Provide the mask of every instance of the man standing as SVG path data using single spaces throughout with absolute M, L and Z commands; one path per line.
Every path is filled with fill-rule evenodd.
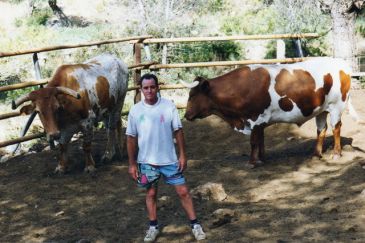
M 182 173 L 187 165 L 187 161 L 185 153 L 184 137 L 182 129 L 182 125 L 175 105 L 170 101 L 164 98 L 158 97 L 159 86 L 157 77 L 152 74 L 144 74 L 140 80 L 140 86 L 145 99 L 134 105 L 131 109 L 128 117 L 127 134 L 127 146 L 129 161 L 129 173 L 132 178 L 137 181 L 138 186 L 142 187 L 147 189 L 146 198 L 146 205 L 150 222 L 144 241 L 147 242 L 153 242 L 159 233 L 157 217 L 157 201 L 158 181 L 162 175 L 166 183 L 174 186 L 183 207 L 190 221 L 192 232 L 197 240 L 205 239 L 206 236 L 201 227 L 197 219 L 193 205 L 192 199 Z M 179 159 L 177 157 L 173 140 L 175 136 L 179 153 Z

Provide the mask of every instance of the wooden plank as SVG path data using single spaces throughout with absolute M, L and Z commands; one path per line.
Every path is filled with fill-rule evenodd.
M 299 38 L 315 38 L 319 37 L 319 34 L 315 33 L 303 33 L 301 34 L 284 34 L 262 35 L 245 35 L 227 36 L 205 37 L 192 37 L 170 38 L 149 38 L 142 41 L 144 44 L 159 43 L 175 43 L 198 42 L 217 41 L 240 40 L 257 40 L 276 39 Z M 134 40 L 130 42 L 133 43 L 138 42 Z
M 185 89 L 186 87 L 180 84 L 160 84 L 159 87 L 160 90 L 175 89 Z M 131 86 L 133 87 L 129 87 L 128 90 L 129 91 L 135 90 L 141 88 L 138 86 Z
M 110 44 L 114 43 L 123 42 L 134 40 L 137 42 L 141 42 L 143 40 L 147 38 L 151 38 L 153 36 L 133 36 L 135 37 L 131 37 L 112 39 L 108 40 L 91 42 L 85 43 L 76 44 L 64 45 L 50 46 L 42 48 L 38 48 L 27 50 L 18 51 L 12 52 L 0 52 L 0 58 L 27 54 L 43 52 L 58 50 L 65 49 L 69 49 L 83 47 L 99 45 L 106 44 Z
M 134 45 L 133 52 L 134 50 L 133 56 L 134 54 L 134 61 L 135 65 L 137 65 L 141 64 L 141 50 L 142 48 L 140 43 L 135 43 Z M 134 85 L 137 86 L 139 81 L 141 77 L 141 69 L 145 69 L 145 67 L 141 67 L 140 69 L 134 69 L 133 73 L 133 77 Z M 141 99 L 141 95 L 139 89 L 135 89 L 134 103 L 136 103 L 140 101 Z
M 9 118 L 16 117 L 21 115 L 20 111 L 14 111 L 16 112 L 12 112 L 3 114 L 0 115 L 0 120 L 8 119 Z
M 152 62 L 142 63 L 129 65 L 128 68 L 130 69 L 141 68 L 139 67 L 147 68 L 152 65 L 154 64 L 158 64 L 158 62 L 154 61 L 150 61 Z
M 200 67 L 204 67 L 225 66 L 241 65 L 256 64 L 265 64 L 286 63 L 293 63 L 307 60 L 313 57 L 305 57 L 303 58 L 295 58 L 275 59 L 271 59 L 249 60 L 231 61 L 209 62 L 185 63 L 163 64 L 155 64 L 150 66 L 150 69 L 154 69 L 173 68 L 183 68 Z
M 23 88 L 35 86 L 43 84 L 47 84 L 49 80 L 50 79 L 42 79 L 38 81 L 30 81 L 14 84 L 5 86 L 1 86 L 0 88 L 0 92 L 5 91 L 9 91 L 19 89 L 23 89 Z
M 22 142 L 28 141 L 31 140 L 38 138 L 44 137 L 46 135 L 43 133 L 37 133 L 39 134 L 35 134 L 29 135 L 19 138 L 14 139 L 1 142 L 0 143 L 0 147 L 3 147 L 15 144 Z
M 355 72 L 350 75 L 353 77 L 360 77 L 365 76 L 365 72 Z

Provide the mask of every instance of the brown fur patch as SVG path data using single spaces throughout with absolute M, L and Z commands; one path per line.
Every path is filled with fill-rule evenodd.
M 342 100 L 345 101 L 347 96 L 348 91 L 350 90 L 351 84 L 351 79 L 350 75 L 346 74 L 344 71 L 340 70 L 340 78 L 341 86 Z
M 219 108 L 218 108 L 223 115 L 233 117 L 231 118 L 237 117 L 247 119 L 257 120 L 258 116 L 263 113 L 266 108 L 270 106 L 271 100 L 270 95 L 268 90 L 270 85 L 270 73 L 264 68 L 259 68 L 252 71 L 247 67 L 243 67 L 211 80 L 209 82 L 212 87 L 212 92 L 211 96 L 214 103 L 219 104 Z
M 293 70 L 293 73 L 290 73 L 287 69 L 282 69 L 275 79 L 276 80 L 275 89 L 280 96 L 285 96 L 297 104 L 298 108 L 299 108 L 304 116 L 310 116 L 315 108 L 323 104 L 325 99 L 325 95 L 329 93 L 333 82 L 331 76 L 324 76 L 324 86 L 315 91 L 316 84 L 314 79 L 309 72 L 302 70 Z M 281 105 L 279 100 L 280 107 L 285 111 L 289 111 L 285 105 L 288 105 L 286 101 L 281 101 Z
M 114 96 L 110 97 L 109 92 L 109 84 L 108 80 L 104 77 L 103 76 L 99 76 L 95 85 L 96 91 L 97 97 L 98 95 L 99 103 L 100 107 L 105 108 L 111 108 L 115 103 L 115 101 Z
M 287 111 L 291 111 L 293 108 L 294 107 L 292 102 L 288 97 L 284 97 L 279 100 L 279 105 L 282 110 Z
M 58 99 L 63 108 L 63 111 L 61 116 L 59 116 L 59 121 L 60 127 L 63 127 L 63 125 L 72 124 L 74 120 L 75 121 L 78 121 L 80 118 L 85 119 L 89 115 L 88 111 L 91 109 L 88 94 L 89 93 L 85 90 L 80 90 L 79 93 L 81 97 L 80 99 L 76 99 L 67 95 L 58 95 Z
M 74 67 L 77 65 L 62 65 L 62 66 L 58 68 L 50 81 L 47 86 L 47 87 L 51 87 L 60 86 L 67 87 L 76 91 L 78 91 L 80 87 L 79 84 L 78 80 L 72 75 L 71 75 L 77 68 Z
M 333 84 L 333 79 L 331 75 L 331 74 L 328 73 L 328 74 L 324 76 L 323 81 L 324 79 L 324 84 L 323 88 L 326 95 L 328 95 L 330 91 Z

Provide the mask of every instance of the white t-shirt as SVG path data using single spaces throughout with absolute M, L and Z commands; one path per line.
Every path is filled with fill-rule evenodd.
M 137 138 L 138 142 L 138 155 L 137 162 L 155 165 L 167 165 L 177 163 L 178 161 L 173 140 L 173 132 L 183 127 L 182 126 L 176 106 L 169 100 L 160 97 L 154 105 L 150 105 L 142 101 L 134 105 L 129 112 L 126 134 Z

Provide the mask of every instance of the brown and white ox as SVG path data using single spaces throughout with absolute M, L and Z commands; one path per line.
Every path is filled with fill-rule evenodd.
M 58 140 L 60 147 L 60 156 L 58 165 L 54 172 L 64 173 L 68 165 L 67 150 L 68 144 L 74 134 L 80 131 L 83 133 L 83 150 L 85 154 L 85 172 L 93 172 L 95 169 L 95 163 L 91 154 L 91 144 L 93 136 L 93 127 L 98 121 L 103 121 L 107 130 L 107 135 L 108 139 L 105 152 L 102 159 L 109 161 L 116 154 L 116 150 L 122 155 L 123 145 L 121 127 L 121 111 L 127 91 L 128 73 L 128 67 L 119 59 L 108 54 L 104 54 L 96 57 L 81 64 L 63 65 L 58 68 L 46 87 L 31 92 L 13 101 L 13 109 L 27 101 L 31 101 L 30 105 L 25 105 L 20 109 L 21 113 L 29 114 L 34 111 L 38 113 L 46 134 L 48 141 Z
M 342 59 L 324 58 L 314 58 L 303 62 L 291 64 L 259 65 L 249 65 L 234 70 L 221 76 L 211 79 L 197 78 L 192 84 L 182 83 L 191 88 L 186 110 L 185 118 L 190 121 L 199 118 L 204 118 L 213 114 L 220 117 L 230 124 L 232 128 L 245 134 L 250 134 L 251 152 L 249 165 L 254 167 L 262 163 L 264 159 L 264 128 L 274 123 L 295 123 L 299 126 L 315 116 L 317 128 L 317 143 L 314 154 L 321 157 L 323 144 L 327 127 L 326 117 L 329 112 L 330 118 L 330 123 L 333 129 L 334 141 L 334 156 L 341 156 L 340 132 L 341 126 L 341 115 L 349 98 L 349 92 L 351 84 L 350 69 Z M 356 118 L 357 114 L 349 101 L 350 114 Z

